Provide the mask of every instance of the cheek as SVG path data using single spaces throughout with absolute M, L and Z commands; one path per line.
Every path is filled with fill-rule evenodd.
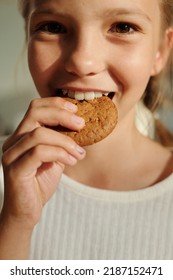
M 54 64 L 58 58 L 58 56 L 55 56 L 55 52 L 51 49 L 51 51 L 49 51 L 49 48 L 45 45 L 44 45 L 37 43 L 30 43 L 28 47 L 28 61 L 31 72 L 37 72 L 43 74 L 54 65 Z
M 118 73 L 118 78 L 122 87 L 122 93 L 121 98 L 117 99 L 117 103 L 119 107 L 119 118 L 121 119 L 133 108 L 143 95 L 151 75 L 151 71 L 153 62 L 152 52 L 144 49 L 138 49 L 133 48 L 130 52 L 121 53 L 118 59 L 116 68 L 114 72 L 114 76 L 116 80 L 116 73 Z
M 31 42 L 28 46 L 28 64 L 31 75 L 36 86 L 38 90 L 38 91 L 43 93 L 48 86 L 50 80 L 53 75 L 53 74 L 58 67 L 59 60 L 61 55 L 59 51 L 51 46 L 51 49 L 48 44 L 42 44 L 39 42 Z
M 153 66 L 153 61 L 152 52 L 143 48 L 141 48 L 137 49 L 133 48 L 129 51 L 121 54 L 119 59 L 118 68 L 119 66 L 120 79 L 123 85 L 124 90 L 128 90 L 131 88 L 138 90 L 138 95 L 140 90 L 142 95 L 147 85 L 149 79 L 151 75 L 151 73 Z

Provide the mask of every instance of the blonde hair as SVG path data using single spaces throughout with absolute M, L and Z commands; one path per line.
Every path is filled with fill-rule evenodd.
M 173 88 L 173 49 L 172 49 L 167 65 L 163 71 L 158 75 L 150 78 L 150 79 L 143 96 L 143 101 L 147 108 L 149 108 L 153 112 L 160 106 L 162 105 L 164 100 L 169 99 L 167 100 L 172 100 Z M 162 13 L 163 28 L 164 32 L 167 28 L 173 27 L 173 0 L 158 0 L 160 5 L 160 9 Z M 161 123 L 157 120 L 156 124 L 157 136 L 162 144 L 166 146 L 173 146 L 173 137 L 172 133 L 168 132 Z M 25 21 L 25 30 L 26 28 L 29 15 L 31 8 L 32 3 L 33 5 L 33 0 L 18 0 L 19 10 L 21 14 Z M 26 34 L 27 37 L 27 31 Z
M 25 20 L 28 18 L 30 12 L 31 4 L 31 0 L 18 0 L 18 4 L 19 10 L 22 16 Z
M 154 111 L 157 107 L 163 100 L 164 99 L 160 96 L 163 95 L 168 98 L 172 97 L 173 89 L 173 81 L 172 77 L 173 73 L 173 47 L 169 58 L 169 59 L 165 68 L 159 75 L 152 77 L 151 78 L 146 89 L 146 91 L 144 97 L 144 101 L 146 105 L 150 110 Z M 170 27 L 173 27 L 173 0 L 160 0 L 160 7 L 162 12 L 163 18 L 162 16 L 163 26 L 164 31 Z
M 158 75 L 150 78 L 150 79 L 143 97 L 144 104 L 150 109 L 150 111 L 154 112 L 159 108 L 165 103 L 171 103 L 173 99 L 173 47 L 172 49 L 167 64 L 164 70 Z M 173 0 L 160 0 L 160 7 L 162 12 L 163 20 L 163 29 L 165 30 L 169 28 L 169 27 L 173 27 Z M 173 147 L 173 134 L 165 128 L 165 127 L 159 119 L 157 119 L 156 122 L 156 136 L 157 138 L 164 146 L 169 147 Z

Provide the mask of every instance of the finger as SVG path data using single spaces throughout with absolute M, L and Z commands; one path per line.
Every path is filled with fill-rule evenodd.
M 24 117 L 24 121 L 29 113 L 29 111 L 34 108 L 47 107 L 52 107 L 64 109 L 70 112 L 76 113 L 78 109 L 78 107 L 74 104 L 62 98 L 58 97 L 49 97 L 45 98 L 40 98 L 32 100 L 26 113 Z M 12 136 L 8 137 L 4 143 L 3 147 L 3 151 L 5 151 L 16 141 L 22 137 L 25 132 L 19 132 L 22 130 L 23 126 L 25 123 L 23 120 L 19 125 L 16 130 L 13 134 L 15 137 Z
M 83 128 L 85 123 L 83 118 L 81 118 L 74 114 L 65 110 L 57 108 L 51 108 L 37 107 L 39 108 L 33 107 L 35 108 L 30 109 L 13 135 L 6 140 L 3 146 L 3 152 L 5 152 L 8 148 L 12 146 L 21 138 L 27 133 L 32 131 L 37 128 L 41 126 L 56 126 L 60 125 L 69 128 L 69 129 L 78 131 Z
M 25 154 L 17 161 L 10 166 L 11 171 L 9 174 L 14 178 L 21 177 L 21 180 L 23 177 L 23 179 L 32 174 L 36 175 L 38 169 L 45 163 L 56 163 L 60 165 L 62 168 L 62 164 L 65 165 L 69 165 L 73 166 L 77 163 L 77 159 L 70 155 L 63 149 L 59 147 L 55 147 L 51 146 L 51 147 L 44 145 L 39 145 L 30 150 Z M 21 165 L 22 167 L 22 177 L 21 174 Z
M 26 131 L 30 131 L 37 127 L 45 125 L 52 126 L 54 126 L 61 125 L 70 129 L 74 129 L 78 130 L 84 126 L 84 119 L 81 118 L 72 113 L 60 108 L 51 107 L 47 107 L 46 109 L 43 107 L 32 107 L 34 108 L 30 108 L 24 118 L 17 130 L 17 134 L 21 133 L 25 133 Z
M 40 127 L 27 134 L 17 142 L 4 153 L 3 157 L 3 161 L 5 165 L 8 165 L 17 160 L 25 153 L 29 150 L 37 146 L 42 144 L 43 145 L 60 147 L 65 150 L 68 153 L 74 157 L 79 160 L 82 159 L 85 155 L 85 150 L 76 144 L 74 140 L 73 140 L 69 137 L 65 135 L 50 129 L 44 127 Z
M 25 134 L 23 134 L 17 135 L 13 134 L 9 136 L 4 142 L 2 146 L 2 152 L 4 153 L 12 146 L 22 138 Z
M 59 97 L 48 97 L 44 98 L 40 98 L 32 100 L 29 106 L 29 110 L 30 108 L 47 107 L 54 107 L 58 108 L 65 109 L 71 112 L 77 112 L 78 108 L 77 105 L 74 104 L 70 102 L 63 98 Z

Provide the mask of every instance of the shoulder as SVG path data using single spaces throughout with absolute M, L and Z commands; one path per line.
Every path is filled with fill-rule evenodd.
M 142 183 L 140 184 L 144 187 L 151 186 L 155 184 L 163 181 L 168 177 L 170 176 L 173 171 L 173 153 L 169 150 L 164 147 L 160 144 L 148 138 L 149 137 L 139 136 L 143 138 L 139 140 L 141 141 L 139 146 L 136 145 L 137 155 L 136 154 L 137 161 L 136 168 L 138 177 L 140 173 L 140 179 L 138 178 Z
M 151 171 L 153 175 L 156 179 L 156 183 L 163 181 L 173 173 L 173 153 L 168 149 L 164 147 L 158 143 L 153 141 L 152 140 L 149 146 L 148 144 L 148 153 L 149 157 L 147 157 L 146 166 L 147 169 Z
M 155 159 L 158 163 L 157 164 L 160 171 L 160 180 L 164 180 L 166 178 L 171 174 L 172 174 L 173 170 L 173 153 L 168 149 L 158 144 L 158 147 L 156 148 L 156 152 L 158 151 L 158 155 L 156 154 Z
M 160 177 L 161 181 L 163 178 L 163 180 L 169 176 L 171 174 L 173 174 L 173 154 L 171 153 L 169 158 L 168 159 L 165 163 L 165 166 L 161 174 L 161 179 Z M 173 179 L 173 176 L 172 177 Z

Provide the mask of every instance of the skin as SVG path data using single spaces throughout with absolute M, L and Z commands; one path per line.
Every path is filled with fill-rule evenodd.
M 171 153 L 142 135 L 137 131 L 134 122 L 136 104 L 142 96 L 150 77 L 159 73 L 166 64 L 171 47 L 173 34 L 172 28 L 161 36 L 161 14 L 157 0 L 132 0 L 129 5 L 129 0 L 105 1 L 72 0 L 73 5 L 69 5 L 69 0 L 51 0 L 47 1 L 34 1 L 28 22 L 28 62 L 31 74 L 41 98 L 32 101 L 24 118 L 14 133 L 5 143 L 3 147 L 3 161 L 5 185 L 5 200 L 0 222 L 0 258 L 27 258 L 29 250 L 30 239 L 34 226 L 39 220 L 43 207 L 56 190 L 59 181 L 63 172 L 74 179 L 94 187 L 115 190 L 132 190 L 148 187 L 170 175 L 173 161 Z M 97 144 L 82 149 L 71 139 L 46 127 L 60 124 L 71 129 L 81 129 L 84 125 L 84 121 L 76 116 L 77 108 L 57 96 L 57 88 L 72 89 L 79 91 L 107 91 L 122 92 L 114 95 L 113 101 L 119 109 L 119 123 L 111 135 Z M 55 26 L 58 27 L 59 33 L 55 32 Z M 105 166 L 105 162 L 109 162 L 109 166 Z M 20 244 L 15 242 L 20 238 Z M 51 23 L 56 21 L 56 25 Z

